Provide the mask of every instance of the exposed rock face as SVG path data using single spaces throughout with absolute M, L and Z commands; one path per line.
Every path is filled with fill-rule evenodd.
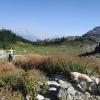
M 6 52 L 4 50 L 0 50 L 0 58 L 6 58 Z
M 99 78 L 93 77 L 88 77 L 94 82 L 90 84 L 87 90 L 87 83 L 84 81 L 79 82 L 81 83 L 75 84 L 77 83 L 72 83 L 66 79 L 66 78 L 61 75 L 62 76 L 58 75 L 59 76 L 54 75 L 53 77 L 49 79 L 46 83 L 46 86 L 47 84 L 49 88 L 45 94 L 43 95 L 44 99 L 45 100 L 100 100 L 100 95 L 99 97 L 100 91 L 100 82 Z M 43 92 L 43 89 L 42 90 Z

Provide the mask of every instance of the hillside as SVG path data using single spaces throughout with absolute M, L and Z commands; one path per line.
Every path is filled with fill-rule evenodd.
M 97 27 L 93 28 L 93 29 L 89 31 L 81 37 L 85 38 L 90 38 L 96 41 L 96 42 L 100 42 L 100 27 Z
M 15 33 L 10 30 L 2 29 L 0 29 L 0 48 L 7 49 L 5 48 L 9 48 L 9 47 L 17 42 L 30 43 L 31 43 L 31 42 L 25 39 L 20 36 L 16 35 Z
M 87 38 L 83 37 L 75 36 L 64 37 L 52 39 L 38 40 L 36 42 L 32 42 L 23 38 L 23 37 L 17 35 L 13 32 L 11 30 L 1 29 L 0 32 L 0 48 L 7 49 L 7 50 L 12 46 L 15 51 L 16 54 L 32 54 L 49 55 L 55 55 L 59 54 L 60 55 L 64 54 L 73 55 L 77 55 L 85 53 L 86 51 L 90 51 L 94 50 L 94 49 L 96 45 L 96 44 L 95 40 L 91 39 L 92 38 Z

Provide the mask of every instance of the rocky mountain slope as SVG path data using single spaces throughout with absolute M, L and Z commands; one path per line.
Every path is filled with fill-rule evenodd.
M 100 27 L 97 27 L 93 28 L 93 29 L 89 31 L 81 37 L 85 38 L 89 38 L 93 39 L 97 42 L 100 42 Z

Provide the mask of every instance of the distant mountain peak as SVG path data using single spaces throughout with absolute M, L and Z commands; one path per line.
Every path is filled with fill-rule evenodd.
M 94 30 L 100 30 L 100 26 L 98 26 L 93 29 Z
M 100 26 L 96 27 L 89 31 L 85 34 L 81 37 L 87 38 L 91 38 L 95 40 L 96 42 L 100 42 Z

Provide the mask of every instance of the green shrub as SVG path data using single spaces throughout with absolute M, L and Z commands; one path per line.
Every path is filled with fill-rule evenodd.
M 15 65 L 25 70 L 26 71 L 27 71 L 34 68 L 33 66 L 34 66 L 30 61 L 26 62 L 18 61 L 13 63 L 15 64 Z
M 0 87 L 3 87 L 5 83 L 1 78 L 0 81 Z
M 69 75 L 71 71 L 72 72 L 78 72 L 86 74 L 92 74 L 93 72 L 93 68 L 91 68 L 85 65 L 81 65 L 77 63 L 74 63 L 70 61 L 68 62 L 60 60 L 55 60 L 47 59 L 49 60 L 44 60 L 43 62 L 39 64 L 37 68 L 47 73 L 48 74 L 60 74 L 61 73 Z
M 39 71 L 35 69 L 31 70 L 32 71 L 25 72 L 22 70 L 18 69 L 19 71 L 18 73 L 16 69 L 15 73 L 13 72 L 9 72 L 4 76 L 2 77 L 0 83 L 1 87 L 5 89 L 5 90 L 9 90 L 13 92 L 15 91 L 19 91 L 23 96 L 26 96 L 28 94 L 32 95 L 34 98 L 34 95 L 37 91 L 38 86 L 39 88 L 39 84 L 38 83 L 40 82 L 44 82 L 44 78 L 45 79 L 43 74 Z
M 12 93 L 11 91 L 3 89 L 1 89 L 0 94 L 0 100 L 24 100 L 24 98 L 21 93 L 17 91 Z

